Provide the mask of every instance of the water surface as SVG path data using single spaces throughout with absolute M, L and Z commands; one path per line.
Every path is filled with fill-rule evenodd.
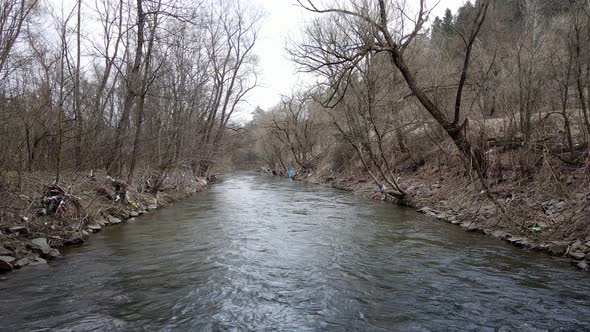
M 0 284 L 0 331 L 224 331 L 229 330 L 332 331 L 575 331 L 590 330 L 590 284 L 587 273 L 572 270 L 560 259 L 521 250 L 482 235 L 464 232 L 459 228 L 393 205 L 364 199 L 349 193 L 281 179 L 241 174 L 227 178 L 221 183 L 182 202 L 138 218 L 136 222 L 114 226 L 95 236 L 85 246 L 68 250 L 65 258 L 44 267 L 32 267 L 5 275 Z

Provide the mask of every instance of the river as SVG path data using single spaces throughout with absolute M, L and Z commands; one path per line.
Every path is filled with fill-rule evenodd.
M 283 179 L 239 173 L 186 200 L 137 218 L 135 222 L 113 226 L 96 235 L 84 246 L 66 250 L 65 258 L 2 276 L 0 283 L 0 331 L 229 331 L 256 330 L 289 331 L 573 331 L 590 330 L 590 281 L 588 274 L 571 269 L 561 259 L 522 250 L 483 235 L 464 232 L 459 228 L 393 205 L 361 198 L 350 193 Z

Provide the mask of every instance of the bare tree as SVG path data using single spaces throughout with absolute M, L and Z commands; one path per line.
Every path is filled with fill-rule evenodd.
M 346 38 L 347 52 L 343 53 L 338 50 L 331 35 L 308 35 L 309 40 L 295 47 L 292 51 L 294 60 L 307 72 L 320 71 L 331 66 L 338 66 L 337 78 L 333 81 L 336 85 L 345 84 L 353 68 L 370 53 L 387 53 L 391 62 L 400 72 L 413 94 L 453 141 L 456 146 L 469 160 L 469 164 L 483 177 L 485 173 L 485 159 L 480 148 L 471 144 L 467 138 L 464 130 L 468 119 L 462 119 L 461 112 L 463 91 L 467 77 L 473 47 L 486 17 L 489 7 L 489 1 L 480 1 L 468 35 L 460 35 L 464 45 L 464 59 L 457 85 L 453 114 L 451 118 L 433 101 L 424 88 L 420 86 L 415 74 L 410 68 L 404 54 L 420 33 L 427 20 L 429 12 L 424 0 L 420 0 L 416 14 L 412 15 L 404 2 L 387 1 L 383 0 L 362 2 L 324 8 L 320 8 L 312 1 L 298 1 L 302 7 L 314 13 L 329 14 L 336 27 L 336 32 L 345 36 L 354 36 L 354 38 Z M 340 91 L 337 87 L 331 91 Z

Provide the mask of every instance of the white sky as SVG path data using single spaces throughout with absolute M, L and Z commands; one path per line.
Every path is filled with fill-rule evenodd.
M 296 5 L 296 0 L 252 0 L 266 11 L 266 16 L 260 33 L 260 37 L 255 46 L 255 52 L 259 58 L 259 76 L 260 86 L 253 91 L 248 100 L 252 110 L 257 106 L 266 110 L 280 102 L 280 96 L 288 94 L 299 86 L 304 78 L 296 72 L 296 67 L 289 59 L 285 49 L 286 44 L 290 37 L 295 36 L 301 32 L 305 19 L 315 15 L 305 11 Z M 442 17 L 446 8 L 450 8 L 455 15 L 457 9 L 467 0 L 440 0 L 434 9 L 432 17 L 438 16 Z M 436 4 L 438 0 L 427 0 L 427 6 L 431 7 Z M 248 117 L 243 112 L 239 117 Z

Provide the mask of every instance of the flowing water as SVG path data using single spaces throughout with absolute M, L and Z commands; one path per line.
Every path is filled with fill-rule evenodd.
M 590 281 L 588 273 L 574 271 L 559 259 L 521 250 L 482 235 L 464 232 L 459 228 L 390 204 L 363 199 L 353 194 L 281 179 L 241 174 L 229 177 L 209 190 L 166 208 L 138 218 L 135 222 L 114 226 L 95 236 L 84 246 L 67 250 L 65 258 L 40 267 L 31 267 L 5 275 L 0 283 L 0 331 L 73 331 L 222 331 L 226 330 L 333 331 L 575 331 L 590 330 Z

